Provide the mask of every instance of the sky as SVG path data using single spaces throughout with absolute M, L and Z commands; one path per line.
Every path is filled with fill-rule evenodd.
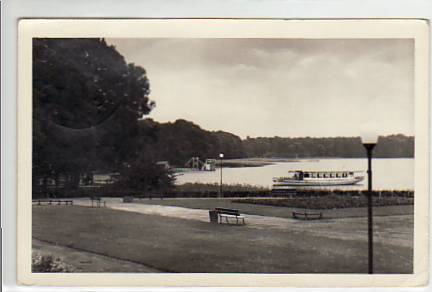
M 414 42 L 408 39 L 197 39 L 106 39 L 124 56 L 126 61 L 145 68 L 150 82 L 150 99 L 156 101 L 156 108 L 147 116 L 159 122 L 165 122 L 186 119 L 208 130 L 223 130 L 243 137 L 321 137 L 356 136 L 370 130 L 380 135 L 397 134 L 414 135 Z

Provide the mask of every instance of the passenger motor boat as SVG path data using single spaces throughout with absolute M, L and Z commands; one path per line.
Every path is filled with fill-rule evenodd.
M 294 171 L 288 171 L 289 175 L 285 177 L 277 177 L 273 178 L 273 187 L 274 189 L 286 187 L 299 186 L 327 186 L 348 185 L 352 185 L 356 184 L 360 182 L 364 179 L 364 176 L 356 175 L 359 171 L 305 171 L 298 170 Z

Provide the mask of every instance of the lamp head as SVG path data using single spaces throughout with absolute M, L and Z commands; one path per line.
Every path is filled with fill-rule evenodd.
M 224 156 L 223 152 L 222 154 L 221 152 L 219 155 L 219 158 L 223 158 Z
M 362 128 L 361 132 L 360 130 L 360 135 L 362 144 L 366 145 L 367 144 L 373 144 L 373 145 L 377 144 L 378 138 L 378 134 L 376 130 L 376 126 L 370 125 L 364 125 Z
M 361 140 L 363 144 L 377 144 L 378 139 L 378 135 L 374 134 L 366 134 L 365 136 L 365 134 L 361 136 Z
M 363 145 L 367 151 L 371 153 L 372 149 L 373 150 L 377 143 L 378 137 L 379 136 L 375 134 L 370 132 L 368 133 L 366 133 L 361 136 L 361 140 Z

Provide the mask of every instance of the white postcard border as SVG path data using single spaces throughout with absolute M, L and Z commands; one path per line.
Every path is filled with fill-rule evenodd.
M 429 200 L 429 105 L 428 100 L 429 30 L 428 23 L 423 20 L 278 20 L 212 19 L 165 19 L 129 20 L 89 19 L 85 20 L 59 19 L 29 19 L 19 21 L 18 70 L 18 157 L 17 250 L 18 282 L 23 285 L 90 286 L 178 286 L 253 287 L 323 287 L 360 286 L 393 287 L 426 285 L 429 274 L 428 249 Z M 31 176 L 32 86 L 31 57 L 33 37 L 111 37 L 140 38 L 144 37 L 197 38 L 304 38 L 312 39 L 345 38 L 415 38 L 415 173 L 416 177 L 415 189 L 414 275 L 320 274 L 167 274 L 102 274 L 90 273 L 68 274 L 31 274 Z

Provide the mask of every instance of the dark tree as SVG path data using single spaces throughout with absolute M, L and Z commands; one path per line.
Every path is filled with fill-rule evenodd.
M 144 138 L 141 144 L 149 146 L 153 152 L 153 156 L 159 160 L 166 160 L 173 165 L 184 167 L 186 162 L 192 157 L 199 157 L 203 160 L 210 158 L 217 158 L 219 153 L 224 153 L 226 158 L 241 158 L 245 156 L 241 139 L 237 136 L 230 133 L 219 131 L 215 132 L 205 130 L 192 122 L 180 119 L 172 123 L 158 123 L 150 119 L 144 119 L 140 123 L 142 134 L 139 135 Z M 152 139 L 149 139 L 149 132 L 152 132 Z
M 139 152 L 135 140 L 138 119 L 149 113 L 154 105 L 148 98 L 149 90 L 149 83 L 144 69 L 127 63 L 113 46 L 108 46 L 103 39 L 33 39 L 33 176 L 35 180 L 57 179 L 62 176 L 67 178 L 66 184 L 77 187 L 80 177 L 96 170 L 114 170 L 132 155 Z
M 139 156 L 125 164 L 120 173 L 120 178 L 115 184 L 115 186 L 125 190 L 144 195 L 150 195 L 155 192 L 162 193 L 174 187 L 174 183 L 175 179 L 174 172 L 169 169 L 165 169 L 164 165 L 158 165 L 152 152 L 154 151 L 145 151 L 148 149 L 144 149 Z

